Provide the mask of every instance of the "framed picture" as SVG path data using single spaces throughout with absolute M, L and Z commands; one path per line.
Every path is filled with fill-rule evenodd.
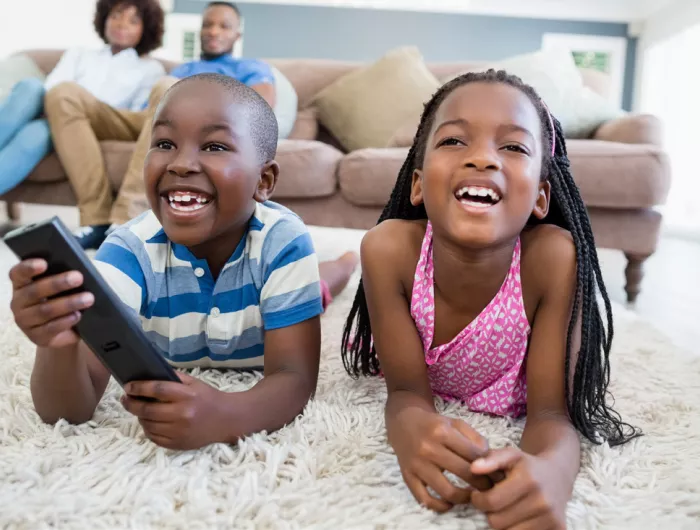
M 163 42 L 163 46 L 152 54 L 155 57 L 176 62 L 186 62 L 198 59 L 201 53 L 200 40 L 200 33 L 202 18 L 200 14 L 168 13 L 165 19 L 165 30 Z M 233 57 L 241 57 L 243 48 L 243 33 L 244 21 L 241 19 L 241 36 L 234 46 Z
M 548 50 L 553 49 L 565 49 L 570 51 L 578 67 L 596 70 L 609 76 L 610 82 L 610 101 L 618 107 L 622 106 L 624 89 L 625 69 L 627 50 L 627 39 L 623 37 L 611 37 L 575 34 L 551 33 L 545 33 L 542 39 L 542 49 Z

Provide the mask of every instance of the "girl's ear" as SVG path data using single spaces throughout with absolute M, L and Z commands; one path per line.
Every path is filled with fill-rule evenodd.
M 270 199 L 275 189 L 279 173 L 279 166 L 276 161 L 272 160 L 263 166 L 257 188 L 254 195 L 254 199 L 259 203 L 263 203 Z
M 537 199 L 532 214 L 536 218 L 540 220 L 544 219 L 547 215 L 549 210 L 551 186 L 548 180 L 539 184 L 539 189 Z
M 423 173 L 420 169 L 415 169 L 413 174 L 410 201 L 413 206 L 417 206 L 423 203 L 423 193 L 422 189 L 423 179 Z

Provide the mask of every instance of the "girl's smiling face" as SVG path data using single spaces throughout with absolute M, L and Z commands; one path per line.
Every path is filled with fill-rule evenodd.
M 426 141 L 423 167 L 414 173 L 411 201 L 414 205 L 424 204 L 429 219 L 437 232 L 445 234 L 456 243 L 468 247 L 487 247 L 518 237 L 531 215 L 542 219 L 547 213 L 549 198 L 549 183 L 541 181 L 543 153 L 542 127 L 537 110 L 526 94 L 511 86 L 495 83 L 475 82 L 458 87 L 448 95 L 437 110 Z

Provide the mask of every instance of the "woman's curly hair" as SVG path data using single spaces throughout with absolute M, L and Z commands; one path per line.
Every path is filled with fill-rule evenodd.
M 158 0 L 98 0 L 94 20 L 94 27 L 100 38 L 108 44 L 105 34 L 106 21 L 113 9 L 118 6 L 128 7 L 133 5 L 138 11 L 143 23 L 143 33 L 140 41 L 135 47 L 136 52 L 140 55 L 145 55 L 157 49 L 161 46 L 164 32 L 164 12 Z

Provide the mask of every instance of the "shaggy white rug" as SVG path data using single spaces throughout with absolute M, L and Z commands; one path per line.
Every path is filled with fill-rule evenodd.
M 355 381 L 344 375 L 339 356 L 340 333 L 355 288 L 348 288 L 323 318 L 323 359 L 317 396 L 298 420 L 277 433 L 256 435 L 235 446 L 215 445 L 200 451 L 178 452 L 159 449 L 144 437 L 137 422 L 120 407 L 118 386 L 111 385 L 92 422 L 78 427 L 61 422 L 53 427 L 42 424 L 34 412 L 28 387 L 34 349 L 12 324 L 8 312 L 7 251 L 0 249 L 0 302 L 0 528 L 167 528 L 171 529 L 224 528 L 343 528 L 422 529 L 426 527 L 464 529 L 486 528 L 485 519 L 467 507 L 439 516 L 418 507 L 403 483 L 395 457 L 386 442 L 383 420 L 384 386 L 380 380 Z M 585 447 L 582 467 L 568 511 L 570 528 L 683 529 L 700 528 L 700 358 L 676 350 L 671 341 L 626 310 L 616 306 L 617 321 L 613 361 L 614 385 L 618 407 L 627 420 L 643 428 L 646 436 L 621 448 Z M 469 413 L 457 405 L 444 406 L 445 413 L 464 418 L 498 446 L 517 441 L 523 424 Z M 359 232 L 314 230 L 320 257 L 331 257 L 348 248 L 358 248 Z M 257 380 L 251 375 L 204 373 L 199 376 L 225 390 L 243 390 Z

